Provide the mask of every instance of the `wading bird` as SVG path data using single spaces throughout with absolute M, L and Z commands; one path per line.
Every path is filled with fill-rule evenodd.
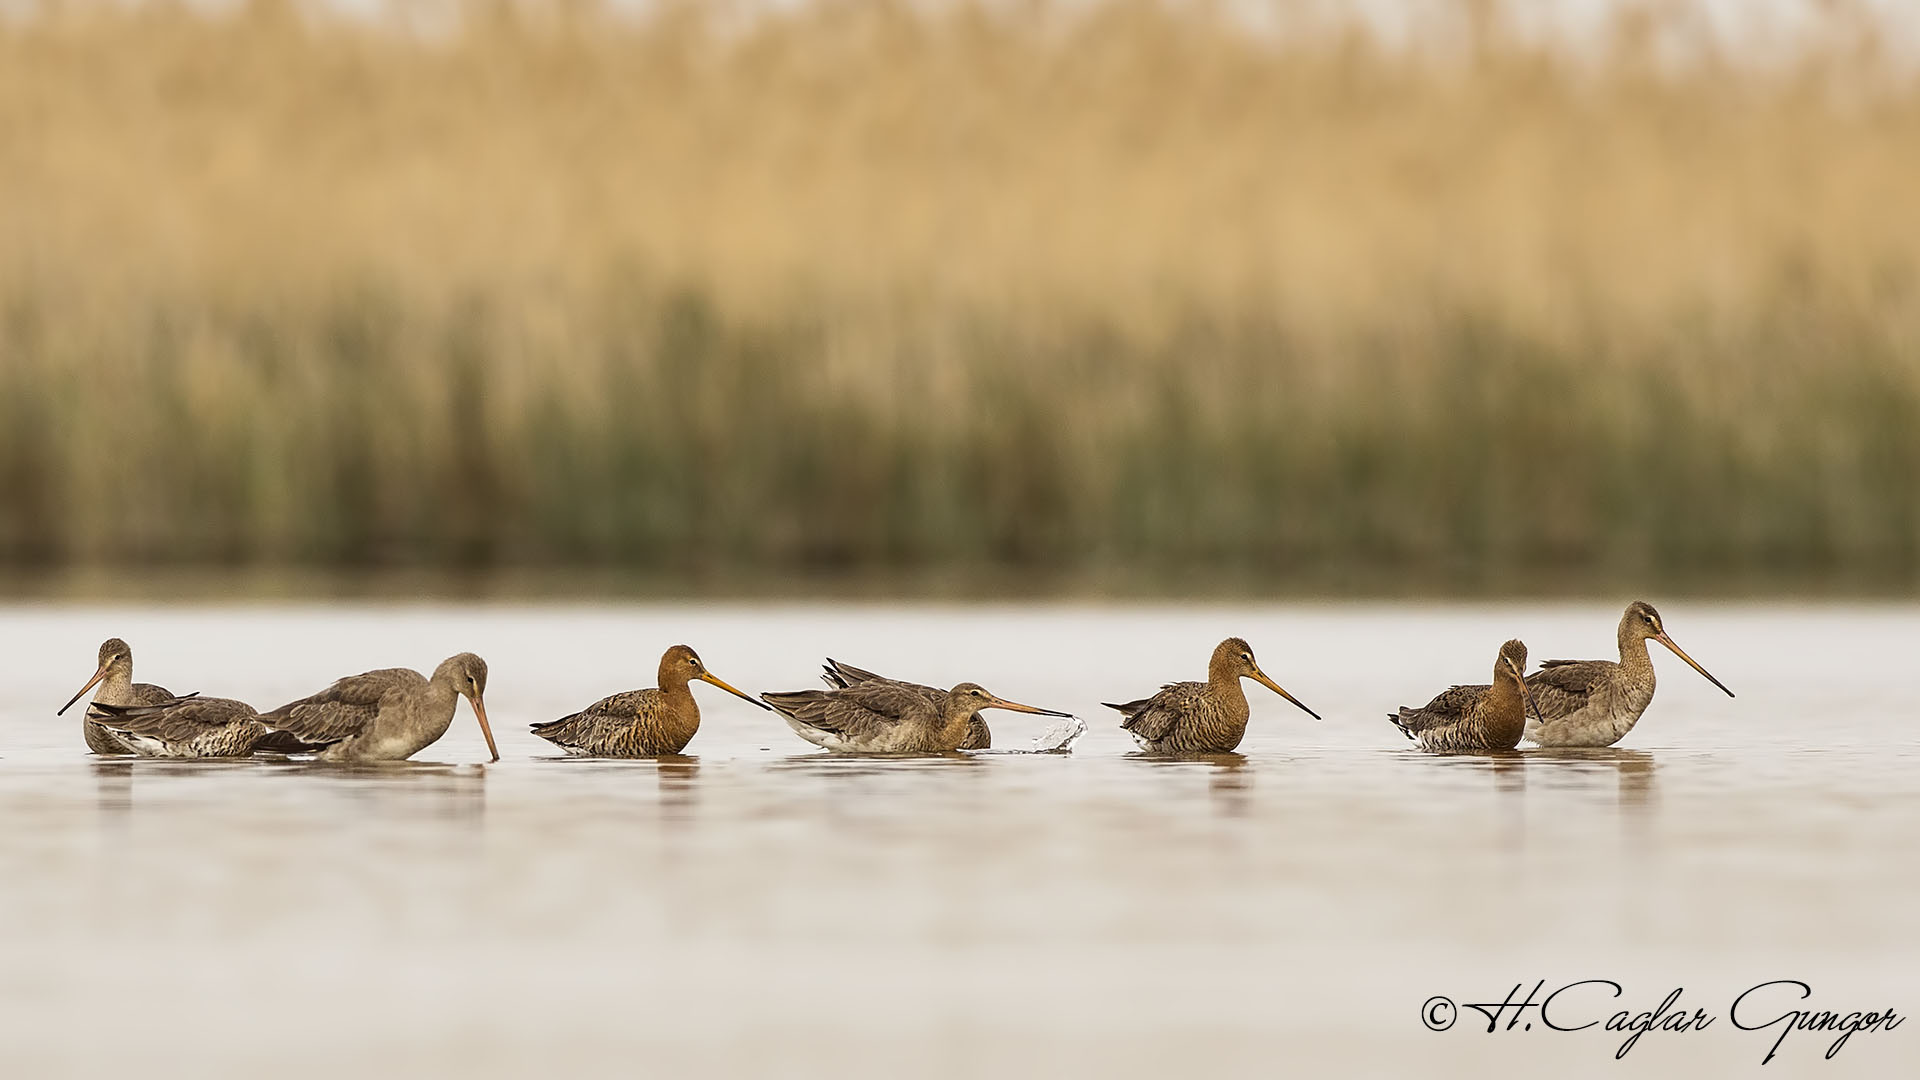
M 88 715 L 124 741 L 132 751 L 142 757 L 185 758 L 244 757 L 258 751 L 293 753 L 318 749 L 302 743 L 285 732 L 275 732 L 262 723 L 256 710 L 246 703 L 231 699 L 196 697 L 175 698 L 155 705 L 120 706 L 95 702 Z
M 1491 685 L 1457 685 L 1443 692 L 1419 710 L 1403 707 L 1388 719 L 1426 751 L 1445 754 L 1511 750 L 1518 744 L 1526 725 L 1529 694 L 1525 680 L 1527 649 L 1519 640 L 1510 640 L 1502 645 L 1495 663 Z
M 1072 714 L 1005 701 L 975 683 L 961 683 L 945 694 L 929 696 L 916 686 L 882 679 L 855 682 L 845 688 L 761 694 L 762 699 L 782 715 L 795 733 L 808 742 L 835 752 L 881 754 L 935 754 L 955 752 L 967 737 L 970 718 L 979 710 L 997 708 L 1037 715 L 1068 717 Z
M 871 682 L 884 682 L 914 690 L 933 698 L 943 699 L 948 692 L 931 686 L 888 679 L 869 671 L 828 658 L 823 668 L 823 680 L 836 689 L 844 689 L 856 683 Z M 967 732 L 957 749 L 964 750 L 991 749 L 991 730 L 978 711 L 969 718 Z
M 1320 721 L 1321 717 L 1264 674 L 1254 658 L 1251 647 L 1240 637 L 1222 640 L 1210 657 L 1207 682 L 1180 682 L 1167 684 L 1151 697 L 1121 704 L 1102 703 L 1124 715 L 1122 724 L 1143 750 L 1155 753 L 1180 754 L 1231 753 L 1243 739 L 1251 710 L 1240 680 L 1250 677 Z
M 132 681 L 132 658 L 130 646 L 120 638 L 111 638 L 101 644 L 97 656 L 98 667 L 94 675 L 55 715 L 61 715 L 91 689 L 99 687 L 92 700 L 93 704 L 124 706 L 156 705 L 175 699 L 175 695 L 164 687 Z M 101 755 L 122 755 L 136 752 L 125 740 L 90 717 L 83 717 L 83 736 L 90 750 Z
M 1534 697 L 1536 717 L 1527 723 L 1524 738 L 1544 747 L 1602 747 L 1612 745 L 1631 731 L 1655 695 L 1655 672 L 1646 642 L 1659 641 L 1731 698 L 1734 693 L 1685 653 L 1665 632 L 1660 614 L 1649 604 L 1637 600 L 1627 607 L 1617 628 L 1618 662 L 1601 660 L 1581 661 L 1549 660 L 1527 681 Z
M 557 720 L 530 725 L 534 734 L 565 749 L 570 755 L 631 758 L 678 754 L 700 729 L 700 710 L 688 684 L 695 679 L 714 685 L 764 710 L 767 706 L 711 674 L 691 646 L 675 645 L 662 654 L 657 673 L 658 687 L 624 692 L 605 697 L 582 711 Z
M 260 722 L 317 751 L 320 760 L 345 762 L 403 760 L 439 739 L 451 724 L 458 698 L 465 696 L 474 711 L 493 761 L 499 760 L 483 702 L 488 673 L 486 662 L 473 653 L 461 653 L 441 662 L 430 679 L 411 669 L 381 669 L 339 679 L 325 690 L 259 715 Z

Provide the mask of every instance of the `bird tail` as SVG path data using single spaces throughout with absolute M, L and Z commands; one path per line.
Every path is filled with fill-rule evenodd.
M 552 720 L 532 723 L 528 725 L 531 732 L 537 736 L 552 741 L 559 735 L 559 730 L 562 726 L 579 717 L 581 713 L 575 713 Z
M 1403 709 L 1397 714 L 1388 714 L 1388 720 L 1410 740 L 1414 740 L 1416 736 L 1406 721 L 1410 710 Z
M 148 707 L 136 706 L 120 706 L 97 702 L 89 702 L 85 713 L 86 719 L 121 734 L 125 734 L 130 714 L 137 709 L 148 712 Z
M 784 692 L 765 692 L 760 695 L 760 699 L 782 715 L 793 716 L 793 711 L 810 703 L 823 699 L 828 692 L 811 690 Z
M 326 744 L 306 743 L 288 732 L 279 730 L 271 730 L 253 746 L 254 752 L 290 754 L 315 752 L 324 748 Z
M 1100 703 L 1105 707 L 1113 709 L 1121 713 L 1124 718 L 1120 726 L 1124 730 L 1132 730 L 1141 713 L 1151 703 L 1151 697 L 1127 703 Z

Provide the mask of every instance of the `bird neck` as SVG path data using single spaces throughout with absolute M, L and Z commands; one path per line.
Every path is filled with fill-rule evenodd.
M 694 701 L 690 686 L 690 679 L 676 672 L 662 671 L 658 677 L 657 684 L 664 698 L 675 707 L 679 708 Z
M 1251 712 L 1241 676 L 1229 670 L 1227 671 L 1209 671 L 1208 694 L 1215 700 L 1223 703 L 1231 710 L 1239 710 Z
M 92 700 L 109 704 L 131 703 L 132 675 L 130 664 L 115 664 L 109 668 L 106 675 L 97 686 Z
M 1510 705 L 1523 702 L 1523 689 L 1520 679 L 1502 664 L 1496 668 L 1490 693 L 1494 701 L 1502 705 Z
M 1636 627 L 1623 623 L 1618 636 L 1618 648 L 1621 667 L 1636 673 L 1645 673 L 1650 676 L 1653 669 L 1648 646 L 1648 638 Z
M 1241 675 L 1230 659 L 1217 658 L 1209 662 L 1208 681 L 1209 685 L 1219 689 L 1233 688 L 1239 690 L 1241 683 Z
M 443 706 L 454 703 L 459 694 L 456 684 L 457 677 L 451 671 L 437 670 L 428 683 L 426 696 L 428 701 L 435 705 Z

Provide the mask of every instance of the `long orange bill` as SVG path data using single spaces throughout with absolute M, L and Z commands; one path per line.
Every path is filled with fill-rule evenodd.
M 995 708 L 1030 714 L 1071 718 L 1071 713 L 1045 709 L 1012 702 L 993 695 L 988 695 L 988 703 L 982 707 Z
M 1655 636 L 1655 640 L 1663 644 L 1699 673 L 1706 678 L 1730 697 L 1735 697 L 1734 693 L 1687 654 L 1663 632 Z
M 482 698 L 476 695 L 469 699 L 478 721 L 491 755 L 491 762 L 497 762 L 501 759 L 492 734 Z
M 104 678 L 108 668 L 103 665 L 98 669 L 94 675 L 55 715 L 61 715 Z
M 770 706 L 748 695 L 708 672 L 703 671 L 697 677 L 701 680 L 720 688 L 750 703 L 768 711 L 773 711 Z
M 1323 718 L 1261 672 L 1255 671 L 1251 677 L 1306 712 L 1317 721 L 1322 721 Z

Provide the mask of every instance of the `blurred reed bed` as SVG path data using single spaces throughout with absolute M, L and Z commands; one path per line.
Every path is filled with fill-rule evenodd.
M 1467 588 L 1549 574 L 1553 586 L 1748 571 L 1792 580 L 1841 573 L 1902 590 L 1920 581 L 1920 87 L 1859 20 L 1832 14 L 1794 57 L 1762 66 L 1701 46 L 1675 64 L 1664 50 L 1689 25 L 1635 15 L 1580 52 L 1527 43 L 1480 4 L 1459 4 L 1449 47 L 1396 50 L 1362 27 L 1298 20 L 1276 34 L 1196 6 L 827 3 L 765 13 L 665 4 L 638 18 L 580 5 L 487 8 L 455 22 L 354 22 L 271 2 L 215 17 L 168 5 L 53 5 L 0 24 L 0 558 L 15 565 L 630 566 L 666 573 L 1014 570 L 1313 583 L 1384 571 Z

